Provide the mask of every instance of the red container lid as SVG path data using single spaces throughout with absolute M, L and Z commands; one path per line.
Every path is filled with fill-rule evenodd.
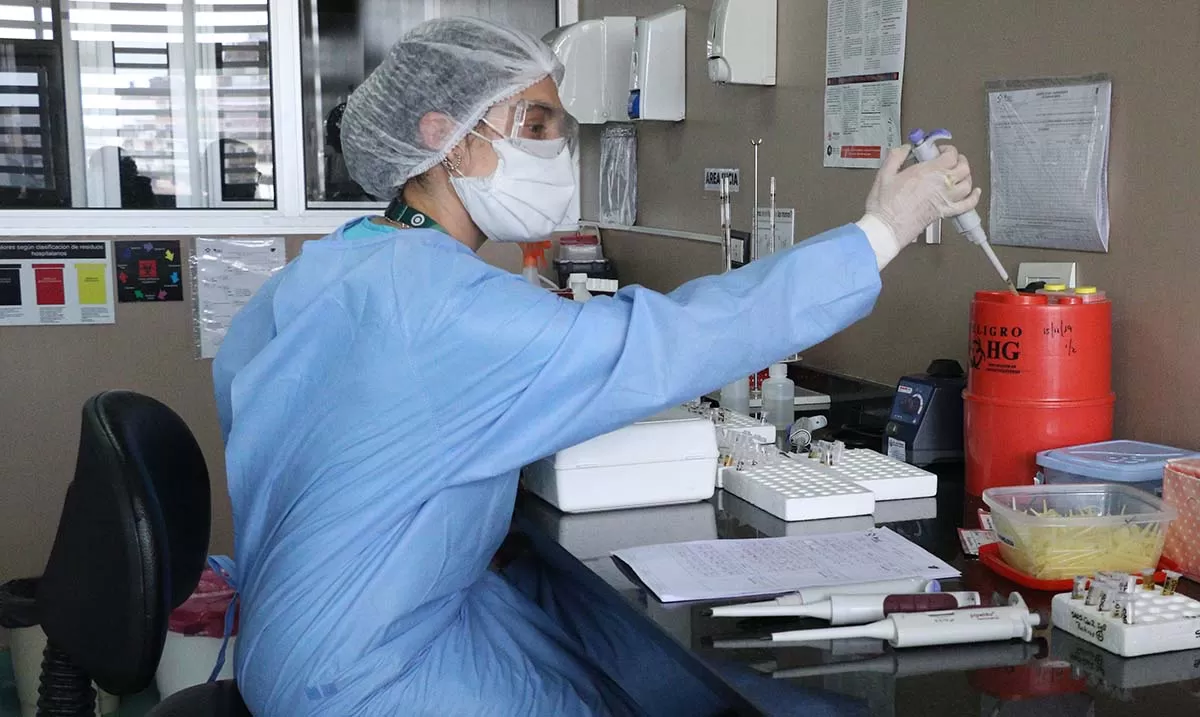
M 1045 306 L 1049 304 L 1049 297 L 1044 295 L 1024 293 L 1014 294 L 1010 291 L 979 291 L 975 293 L 975 301 L 1013 305 Z

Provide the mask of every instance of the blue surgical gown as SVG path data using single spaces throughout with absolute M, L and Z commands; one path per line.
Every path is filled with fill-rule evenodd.
M 863 231 L 849 224 L 725 275 L 699 278 L 666 295 L 636 286 L 583 304 L 567 301 L 484 262 L 462 244 L 435 230 L 396 230 L 361 219 L 304 246 L 302 254 L 268 282 L 234 319 L 214 364 L 214 384 L 226 451 L 242 612 L 234 670 L 247 703 L 257 715 L 439 715 L 626 715 L 640 709 L 589 662 L 583 648 L 536 604 L 488 566 L 508 531 L 521 466 L 701 395 L 833 335 L 869 313 L 881 288 L 875 257 Z

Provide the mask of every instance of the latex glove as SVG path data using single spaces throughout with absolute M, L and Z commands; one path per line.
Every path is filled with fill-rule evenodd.
M 866 215 L 857 223 L 866 234 L 876 254 L 878 267 L 882 268 L 906 246 L 916 240 L 925 228 L 937 220 L 957 216 L 976 207 L 982 191 L 973 188 L 968 160 L 951 145 L 939 145 L 939 158 L 928 162 L 918 163 L 900 171 L 912 148 L 906 145 L 891 150 L 879 171 L 866 201 Z

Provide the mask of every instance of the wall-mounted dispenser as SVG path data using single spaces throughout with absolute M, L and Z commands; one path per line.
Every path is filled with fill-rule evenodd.
M 686 97 L 685 87 L 686 75 L 685 51 L 686 9 L 680 5 L 666 11 L 637 20 L 628 105 L 628 118 L 636 120 L 654 120 L 679 121 L 685 119 Z
M 564 106 L 581 124 L 602 124 L 613 121 L 627 121 L 628 84 L 633 53 L 636 18 L 618 16 L 578 22 L 556 29 L 543 38 L 551 47 L 565 67 L 564 79 L 559 89 Z
M 710 17 L 707 46 L 709 80 L 719 83 L 774 86 L 776 82 L 777 52 L 777 0 L 714 0 Z

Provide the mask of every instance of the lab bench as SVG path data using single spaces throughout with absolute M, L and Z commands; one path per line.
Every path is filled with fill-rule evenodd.
M 669 641 L 679 648 L 678 660 L 725 690 L 733 690 L 752 705 L 762 705 L 758 692 L 764 685 L 789 687 L 810 698 L 819 695 L 842 700 L 830 713 L 893 717 L 897 715 L 979 715 L 989 717 L 1123 715 L 1197 714 L 1200 709 L 1200 649 L 1124 660 L 1055 629 L 1039 629 L 1033 643 L 995 643 L 893 651 L 878 640 L 853 640 L 803 646 L 771 647 L 748 643 L 744 649 L 715 649 L 712 640 L 752 640 L 772 631 L 819 626 L 819 622 L 794 618 L 715 619 L 704 614 L 715 602 L 663 604 L 608 556 L 612 551 L 636 545 L 697 540 L 775 537 L 856 530 L 884 524 L 963 571 L 962 580 L 943 581 L 945 589 L 974 589 L 986 597 L 1020 591 L 1031 607 L 1048 617 L 1051 594 L 1026 590 L 996 575 L 976 561 L 963 556 L 956 532 L 963 518 L 962 464 L 952 464 L 936 469 L 942 477 L 938 498 L 877 503 L 876 515 L 821 521 L 786 523 L 721 490 L 709 502 L 578 515 L 563 514 L 530 493 L 519 494 L 513 527 L 531 536 L 540 558 L 590 574 L 590 588 L 606 599 L 619 599 L 635 613 L 647 640 Z M 1180 592 L 1200 596 L 1200 586 L 1185 582 Z M 729 664 L 743 668 L 743 677 L 729 679 Z

